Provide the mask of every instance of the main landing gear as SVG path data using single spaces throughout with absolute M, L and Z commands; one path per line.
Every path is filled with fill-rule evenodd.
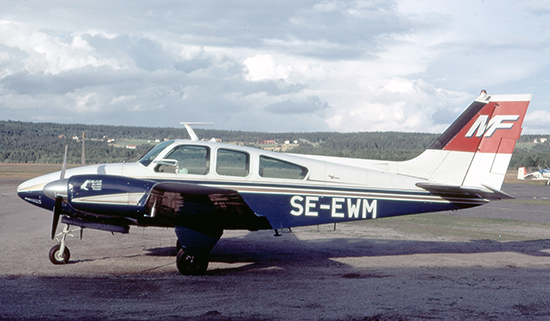
M 182 275 L 202 275 L 206 272 L 209 262 L 207 253 L 193 254 L 195 255 L 189 253 L 189 250 L 185 249 L 180 249 L 177 254 L 177 259 L 176 263 L 178 269 Z
M 207 234 L 182 226 L 176 226 L 175 231 L 178 238 L 178 245 L 182 244 L 178 251 L 176 264 L 179 271 L 183 275 L 201 275 L 205 274 L 209 263 L 208 254 L 220 238 L 223 232 L 222 230 L 208 230 Z
M 52 247 L 49 252 L 49 258 L 51 262 L 56 265 L 65 264 L 69 263 L 70 257 L 70 252 L 68 248 L 65 243 L 66 243 L 66 236 L 74 237 L 75 236 L 71 233 L 75 231 L 70 229 L 70 225 L 66 224 L 65 225 L 62 232 L 56 235 L 56 239 L 61 243 Z

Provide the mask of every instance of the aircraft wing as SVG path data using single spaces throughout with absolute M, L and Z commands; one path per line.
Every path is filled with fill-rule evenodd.
M 530 173 L 526 175 L 524 179 L 527 180 L 549 180 L 550 178 L 545 176 L 539 172 L 533 172 L 535 173 Z
M 491 200 L 508 199 L 513 199 L 514 197 L 502 191 L 494 189 L 488 186 L 484 185 L 483 186 L 485 189 L 474 187 L 461 186 L 453 185 L 448 185 L 436 183 L 426 182 L 420 182 L 415 185 L 426 190 L 434 194 L 442 196 L 470 196 L 474 198 Z
M 215 227 L 222 229 L 246 229 L 250 230 L 271 229 L 271 226 L 265 217 L 258 216 L 252 211 L 238 192 L 234 190 L 188 183 L 170 182 L 162 182 L 154 185 L 145 206 L 146 211 L 152 216 L 169 217 L 174 217 L 175 225 L 184 226 L 198 231 L 211 229 Z

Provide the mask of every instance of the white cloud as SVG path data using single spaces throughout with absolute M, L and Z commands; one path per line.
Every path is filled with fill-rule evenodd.
M 473 99 L 466 93 L 443 90 L 436 88 L 422 80 L 411 80 L 400 78 L 394 78 L 376 87 L 368 87 L 364 93 L 364 99 L 344 105 L 340 108 L 335 108 L 333 115 L 326 121 L 334 130 L 343 131 L 407 131 L 440 132 L 450 124 L 442 124 L 434 121 L 434 115 L 441 109 L 449 110 L 460 106 L 466 108 L 468 100 Z
M 381 130 L 440 131 L 485 88 L 492 93 L 535 93 L 530 113 L 545 120 L 550 101 L 546 74 L 550 71 L 548 23 L 549 7 L 545 2 L 485 1 L 474 0 L 443 2 L 431 0 L 278 2 L 253 5 L 247 2 L 225 2 L 214 6 L 212 2 L 153 4 L 124 0 L 115 3 L 104 1 L 85 4 L 62 0 L 46 2 L 30 1 L 13 3 L 0 13 L 0 119 L 27 120 L 31 109 L 33 119 L 62 119 L 67 122 L 162 126 L 178 126 L 180 120 L 213 120 L 217 128 L 276 131 L 309 131 L 326 130 L 349 131 Z M 525 123 L 526 131 L 547 131 L 548 126 L 538 126 L 529 116 Z
M 116 70 L 122 68 L 116 59 L 99 55 L 95 50 L 84 38 L 85 34 L 74 34 L 63 38 L 54 36 L 38 30 L 32 25 L 22 23 L 1 21 L 0 26 L 0 43 L 7 47 L 17 51 L 17 55 L 12 57 L 2 69 L 2 73 L 11 73 L 24 71 L 32 73 L 53 74 L 55 75 L 64 72 L 85 67 L 91 67 L 96 68 L 105 66 Z
M 243 64 L 247 67 L 247 72 L 246 79 L 250 81 L 270 80 L 287 79 L 291 70 L 290 66 L 277 62 L 271 55 L 267 54 L 261 54 L 253 57 L 250 57 L 244 60 Z
M 137 97 L 134 95 L 131 95 L 127 96 L 123 96 L 113 97 L 110 103 L 110 105 L 116 105 L 121 104 L 134 103 Z
M 548 129 L 550 128 L 550 111 L 546 110 L 535 110 L 527 113 L 524 120 L 524 129 L 523 133 L 528 134 L 546 133 L 546 134 L 550 132 Z

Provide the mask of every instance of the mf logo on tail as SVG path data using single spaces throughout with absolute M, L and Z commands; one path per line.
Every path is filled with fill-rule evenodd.
M 488 115 L 480 115 L 466 134 L 465 137 L 469 138 L 473 136 L 474 132 L 476 137 L 480 137 L 482 136 L 487 137 L 491 137 L 497 129 L 511 129 L 515 123 L 505 123 L 505 121 L 515 121 L 519 119 L 519 115 L 497 115 L 488 121 L 489 117 Z

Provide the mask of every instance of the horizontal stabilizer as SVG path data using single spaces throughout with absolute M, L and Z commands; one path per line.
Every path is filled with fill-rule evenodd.
M 471 187 L 439 184 L 435 183 L 421 182 L 415 185 L 437 195 L 454 196 L 464 196 L 469 195 L 476 198 L 491 200 L 509 199 L 513 199 L 514 197 L 502 191 L 483 185 L 484 189 L 476 187 Z

